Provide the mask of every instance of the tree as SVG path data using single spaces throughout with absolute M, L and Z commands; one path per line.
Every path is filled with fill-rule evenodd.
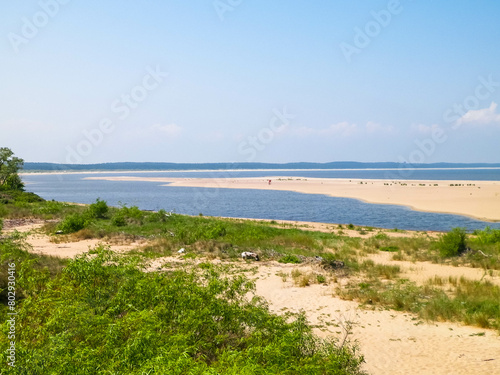
M 18 174 L 19 170 L 21 170 L 24 164 L 24 160 L 20 158 L 15 157 L 13 152 L 7 147 L 2 147 L 0 150 L 0 187 L 6 187 L 10 189 L 19 190 L 23 190 L 24 186 L 21 179 Z

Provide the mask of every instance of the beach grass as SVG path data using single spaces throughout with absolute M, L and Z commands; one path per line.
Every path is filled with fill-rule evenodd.
M 424 285 L 420 286 L 415 283 L 405 279 L 398 279 L 393 282 L 385 282 L 372 274 L 362 282 L 352 282 L 344 287 L 337 289 L 337 294 L 341 297 L 348 300 L 355 300 L 363 304 L 384 306 L 395 310 L 413 312 L 421 318 L 430 321 L 456 321 L 484 328 L 497 329 L 500 333 L 500 288 L 487 281 L 474 281 L 463 278 L 446 283 L 441 279 L 431 279 Z M 447 284 L 449 288 L 442 288 Z

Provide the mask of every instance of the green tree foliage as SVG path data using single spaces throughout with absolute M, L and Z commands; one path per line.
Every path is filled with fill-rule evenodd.
M 17 190 L 21 190 L 25 187 L 17 173 L 22 169 L 25 160 L 15 157 L 13 152 L 7 147 L 2 147 L 0 150 L 0 186 L 8 189 Z

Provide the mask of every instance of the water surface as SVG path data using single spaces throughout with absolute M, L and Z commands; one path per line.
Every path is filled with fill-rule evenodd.
M 255 218 L 283 220 L 294 220 L 346 224 L 412 230 L 428 230 L 445 231 L 455 227 L 464 227 L 469 230 L 482 229 L 487 226 L 500 228 L 500 223 L 489 223 L 458 215 L 432 213 L 415 211 L 409 208 L 395 205 L 372 204 L 349 198 L 340 198 L 314 194 L 305 194 L 293 192 L 244 189 L 225 189 L 169 186 L 156 182 L 87 180 L 83 178 L 96 175 L 87 173 L 56 175 L 24 175 L 23 179 L 27 185 L 27 190 L 35 192 L 45 199 L 81 203 L 92 203 L 99 197 L 115 207 L 121 204 L 135 205 L 142 209 L 151 210 L 163 209 L 183 214 Z M 271 175 L 276 176 L 358 178 L 380 178 L 385 171 L 357 171 L 285 171 L 193 172 L 169 172 L 123 173 L 99 174 L 99 176 L 115 176 L 119 175 L 151 177 L 262 177 Z M 479 180 L 478 176 L 484 179 L 490 175 L 485 170 L 468 173 L 454 170 L 445 170 L 436 175 L 437 171 L 420 171 L 419 179 L 430 179 L 431 174 L 441 179 Z

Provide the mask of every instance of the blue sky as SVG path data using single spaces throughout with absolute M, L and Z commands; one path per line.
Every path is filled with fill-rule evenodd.
M 496 1 L 351 1 L 178 0 L 124 1 L 68 0 L 8 1 L 0 6 L 0 145 L 12 148 L 16 154 L 28 161 L 83 163 L 125 161 L 208 162 L 256 161 L 271 162 L 355 160 L 359 161 L 460 162 L 499 162 L 500 104 L 500 4 Z

